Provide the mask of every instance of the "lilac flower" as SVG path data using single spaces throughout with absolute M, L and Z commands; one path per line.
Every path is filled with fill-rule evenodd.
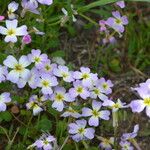
M 38 70 L 35 68 L 33 68 L 30 73 L 30 79 L 29 77 L 28 82 L 29 86 L 33 89 L 36 89 L 38 86 L 40 82 L 40 76 Z
M 9 103 L 11 101 L 10 94 L 10 93 L 5 92 L 1 94 L 0 97 L 0 112 L 7 110 L 6 109 L 6 103 Z
M 73 77 L 72 76 L 72 72 L 68 70 L 70 69 L 66 66 L 63 66 L 59 65 L 57 69 L 56 67 L 53 72 L 55 76 L 60 77 L 62 77 L 65 82 L 70 82 L 74 81 Z
M 0 27 L 0 34 L 5 35 L 6 35 L 5 40 L 5 42 L 10 42 L 14 43 L 17 42 L 17 36 L 23 36 L 28 34 L 27 30 L 27 26 L 26 25 L 20 26 L 22 27 L 17 27 L 18 23 L 18 22 L 16 19 L 11 21 L 7 20 L 6 21 L 6 28 L 1 26 Z
M 99 119 L 108 120 L 109 120 L 109 118 L 110 112 L 107 110 L 102 110 L 100 111 L 102 104 L 101 102 L 96 102 L 98 101 L 93 100 L 92 105 L 92 109 L 90 109 L 86 107 L 85 106 L 82 110 L 82 116 L 87 117 L 87 116 L 91 116 L 88 122 L 90 126 L 98 126 L 99 124 Z
M 20 57 L 19 61 L 15 60 L 17 59 L 15 58 L 11 55 L 10 55 L 4 60 L 3 64 L 4 62 L 4 65 L 12 69 L 8 74 L 7 77 L 8 80 L 14 83 L 16 83 L 20 80 L 18 79 L 21 78 L 26 81 L 29 79 L 30 75 L 30 70 L 29 70 L 25 68 L 31 64 L 31 63 L 28 58 L 28 57 L 23 55 L 23 56 Z
M 75 110 L 71 107 L 70 107 L 60 116 L 65 117 L 69 117 L 72 116 L 70 117 L 78 118 L 82 116 Z
M 121 150 L 134 150 L 134 148 L 135 147 L 131 146 L 131 143 L 127 141 L 122 141 L 120 142 Z
M 22 43 L 27 44 L 31 43 L 32 40 L 30 35 L 25 35 L 24 37 L 23 35 L 22 42 Z
M 42 78 L 40 80 L 39 87 L 43 88 L 41 90 L 43 94 L 47 95 L 47 94 L 51 95 L 53 92 L 52 87 L 56 86 L 57 84 L 58 86 L 57 78 L 56 77 L 44 74 L 40 77 Z
M 130 140 L 136 137 L 139 130 L 139 125 L 137 123 L 134 127 L 134 128 L 133 132 L 129 133 L 124 133 L 121 138 L 122 141 Z
M 71 135 L 72 139 L 76 141 L 77 142 L 82 141 L 80 140 L 85 140 L 90 139 L 90 140 L 94 138 L 94 136 L 95 130 L 92 128 L 86 128 L 87 122 L 86 120 L 82 119 L 83 120 L 78 120 L 74 123 L 70 123 L 69 126 L 69 132 Z
M 74 82 L 73 83 L 74 88 L 71 88 L 69 91 L 70 95 L 75 98 L 75 97 L 79 96 L 84 99 L 88 99 L 86 98 L 90 96 L 90 93 L 87 88 L 83 86 L 81 81 L 78 80 Z
M 117 5 L 121 8 L 124 8 L 125 6 L 125 2 L 123 1 L 119 1 L 115 3 L 117 4 L 115 5 Z
M 120 33 L 123 33 L 124 31 L 124 25 L 127 25 L 128 23 L 128 21 L 127 16 L 121 16 L 119 12 L 117 11 L 113 11 L 112 14 L 114 17 L 111 17 L 107 19 L 106 24 L 111 27 L 115 30 Z
M 100 28 L 101 33 L 102 31 L 106 31 L 107 30 L 105 21 L 104 20 L 100 20 L 99 22 Z
M 33 0 L 22 0 L 22 3 L 21 4 L 23 8 L 23 10 L 21 14 L 22 17 L 24 17 L 24 16 L 27 11 L 31 12 L 35 14 L 40 14 L 40 12 L 36 9 L 38 8 L 38 4 L 37 1 Z
M 99 145 L 100 148 L 107 150 L 112 150 L 112 146 L 114 145 L 114 137 L 110 137 L 108 140 L 108 138 L 98 137 L 98 139 L 100 139 L 102 141 Z
M 149 118 L 150 116 L 150 82 L 149 82 L 150 80 L 148 80 L 144 85 L 144 83 L 140 85 L 140 86 L 139 88 L 135 88 L 135 91 L 136 89 L 139 95 L 140 95 L 141 99 L 135 100 L 133 100 L 130 104 L 130 106 L 132 110 L 132 112 L 138 112 L 138 113 L 143 111 L 145 107 L 146 109 L 146 114 Z
M 113 44 L 117 43 L 116 42 L 116 40 L 114 36 L 113 37 L 107 29 L 105 32 L 105 37 L 102 41 L 104 45 L 108 43 Z
M 88 87 L 90 87 L 94 84 L 92 83 L 98 79 L 97 74 L 95 74 L 91 73 L 89 68 L 85 67 L 82 67 L 80 68 L 81 72 L 77 71 L 76 70 L 73 74 L 73 77 L 76 79 L 82 79 L 82 82 L 83 86 Z
M 56 139 L 54 138 L 55 137 L 49 134 L 43 134 L 42 136 L 31 145 L 26 149 L 29 149 L 34 147 L 38 149 L 48 150 L 52 150 L 54 146 L 55 142 L 56 144 Z
M 61 87 L 55 87 L 54 92 L 51 96 L 51 100 L 53 100 L 54 101 L 52 105 L 52 107 L 56 109 L 58 111 L 62 111 L 64 107 L 64 102 L 73 102 L 75 99 L 71 97 L 69 93 L 66 93 L 66 92 L 65 88 Z
M 16 17 L 17 16 L 13 13 L 18 9 L 19 4 L 14 1 L 12 1 L 8 6 L 8 11 L 7 11 L 9 19 L 15 19 Z
M 100 78 L 98 82 L 99 85 L 102 92 L 104 92 L 106 94 L 111 94 L 112 93 L 112 89 L 110 89 L 114 86 L 113 85 L 111 81 L 112 80 L 107 80 L 107 82 L 104 78 Z
M 119 98 L 116 103 L 111 100 L 105 100 L 102 105 L 105 106 L 107 106 L 111 108 L 113 112 L 117 112 L 120 108 L 124 108 L 129 107 L 124 105 L 127 103 L 122 103 Z
M 90 88 L 91 92 L 90 91 L 90 96 L 92 99 L 96 99 L 97 97 L 101 100 L 103 101 L 108 100 L 108 98 L 104 93 L 105 91 L 103 89 L 101 84 L 99 83 L 101 82 L 97 82 L 95 87 Z
M 0 21 L 3 21 L 5 18 L 5 16 L 0 16 Z
M 38 50 L 32 49 L 31 54 L 28 54 L 29 61 L 30 59 L 32 63 L 33 61 L 37 67 L 38 65 L 42 64 L 48 60 L 48 56 L 45 54 L 41 54 L 41 50 L 37 49 Z
M 64 66 L 66 63 L 64 59 L 60 57 L 55 57 L 51 60 L 54 62 L 58 64 L 59 65 Z
M 51 5 L 53 2 L 53 0 L 36 0 L 40 3 L 46 5 Z
M 43 108 L 41 108 L 41 102 L 46 100 L 46 98 L 44 96 L 39 98 L 38 97 L 37 95 L 32 95 L 29 100 L 29 101 L 26 105 L 27 109 L 32 109 L 33 110 L 33 114 L 34 116 L 37 115 L 42 111 L 43 111 Z
M 1 82 L 6 80 L 6 77 L 8 73 L 7 67 L 3 66 L 0 65 L 0 84 Z

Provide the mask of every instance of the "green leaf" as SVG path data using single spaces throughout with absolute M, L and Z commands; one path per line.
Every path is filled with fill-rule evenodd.
M 7 111 L 3 112 L 0 113 L 0 118 L 5 121 L 8 122 L 12 120 L 12 117 L 11 113 L 10 113 Z
M 65 55 L 64 51 L 59 50 L 57 51 L 56 51 L 52 53 L 51 52 L 51 57 L 64 57 Z

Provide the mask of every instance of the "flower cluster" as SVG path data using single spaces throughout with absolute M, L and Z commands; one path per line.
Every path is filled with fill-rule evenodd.
M 99 22 L 100 28 L 100 32 L 104 34 L 105 36 L 105 38 L 103 40 L 103 44 L 111 43 L 115 43 L 116 41 L 115 36 L 114 38 L 115 33 L 118 33 L 121 38 L 122 35 L 121 34 L 123 33 L 125 29 L 124 26 L 128 24 L 128 20 L 127 16 L 124 15 L 124 16 L 121 15 L 119 11 L 113 11 L 112 13 L 113 17 L 110 17 L 106 20 L 100 20 Z M 125 6 L 125 5 L 124 1 L 120 1 L 116 3 L 116 5 L 122 8 L 126 7 Z M 108 29 L 112 29 L 115 30 L 111 33 L 112 32 Z

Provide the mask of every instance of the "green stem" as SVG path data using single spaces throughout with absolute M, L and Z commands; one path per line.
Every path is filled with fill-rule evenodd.
M 86 150 L 90 149 L 89 148 L 88 144 L 83 140 L 82 142 Z
M 67 136 L 62 145 L 60 149 L 58 150 L 62 150 L 63 148 L 66 144 L 69 138 L 69 136 Z

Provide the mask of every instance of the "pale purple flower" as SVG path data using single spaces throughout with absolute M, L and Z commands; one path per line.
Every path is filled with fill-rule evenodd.
M 140 87 L 139 88 L 135 88 L 135 89 L 138 93 L 140 95 L 141 99 L 133 100 L 130 104 L 130 106 L 132 110 L 132 112 L 136 112 L 139 113 L 143 111 L 145 107 L 146 109 L 146 114 L 149 118 L 150 116 L 150 80 L 147 80 L 146 83 L 144 83 L 140 84 Z
M 29 61 L 30 59 L 32 63 L 33 61 L 37 67 L 38 65 L 42 64 L 48 60 L 48 56 L 45 54 L 41 54 L 41 50 L 37 49 L 38 50 L 32 49 L 31 54 L 28 54 Z
M 99 145 L 100 148 L 107 150 L 112 150 L 113 148 L 112 147 L 114 144 L 114 137 L 110 137 L 109 139 L 107 138 L 99 137 L 98 139 L 102 140 L 101 141 L 101 143 Z
M 123 33 L 124 31 L 124 25 L 127 25 L 128 24 L 128 20 L 127 16 L 123 15 L 125 16 L 121 16 L 120 12 L 118 11 L 113 11 L 112 14 L 114 17 L 111 17 L 107 19 L 106 24 L 115 30 L 120 33 Z
M 58 64 L 59 65 L 64 66 L 66 63 L 64 59 L 60 57 L 55 57 L 51 60 L 54 62 Z
M 135 138 L 136 137 L 139 130 L 139 125 L 137 123 L 134 127 L 134 128 L 133 132 L 129 133 L 124 133 L 121 138 L 122 141 L 130 140 Z
M 111 89 L 113 86 L 112 82 L 110 81 L 112 80 L 105 80 L 104 78 L 101 78 L 98 80 L 98 84 L 101 91 L 106 94 L 111 94 L 112 93 L 112 89 Z
M 49 134 L 43 134 L 42 136 L 31 145 L 26 149 L 29 149 L 35 147 L 36 149 L 45 150 L 53 150 L 54 144 L 56 143 L 56 139 L 54 138 L 55 137 Z
M 53 70 L 54 75 L 58 77 L 62 77 L 65 82 L 71 82 L 75 80 L 73 78 L 72 75 L 73 74 L 70 70 L 69 72 L 69 68 L 67 66 L 63 66 L 59 65 L 58 68 L 54 68 L 54 72 Z
M 36 89 L 38 86 L 40 82 L 40 76 L 38 70 L 35 68 L 33 68 L 30 73 L 30 79 L 29 77 L 28 82 L 29 86 L 33 89 Z
M 121 147 L 121 150 L 134 150 L 134 148 L 135 147 L 131 146 L 131 143 L 127 141 L 122 141 L 119 143 Z
M 100 29 L 101 33 L 102 31 L 106 31 L 107 30 L 105 20 L 101 20 L 99 21 Z
M 98 79 L 97 74 L 95 74 L 91 73 L 90 69 L 86 67 L 82 67 L 81 66 L 80 71 L 76 71 L 73 73 L 73 77 L 76 79 L 81 79 L 82 81 L 83 86 L 88 87 L 89 87 L 93 86 L 93 82 L 94 82 Z
M 53 0 L 36 0 L 40 3 L 46 5 L 51 5 L 53 2 Z
M 42 88 L 41 90 L 43 94 L 48 95 L 46 94 L 51 95 L 53 92 L 52 87 L 56 86 L 57 84 L 58 86 L 58 82 L 56 77 L 50 75 L 44 74 L 41 76 L 40 82 L 38 86 Z
M 75 97 L 79 96 L 84 99 L 88 99 L 86 98 L 90 96 L 90 93 L 87 88 L 83 86 L 81 81 L 78 80 L 74 82 L 73 83 L 74 88 L 71 88 L 69 91 L 70 95 L 75 98 Z
M 42 110 L 43 112 L 43 108 L 41 106 L 41 102 L 47 99 L 44 97 L 44 96 L 40 98 L 39 99 L 37 95 L 32 95 L 29 100 L 29 101 L 26 105 L 27 109 L 32 109 L 34 117 L 36 115 L 38 115 Z
M 92 105 L 92 109 L 86 108 L 88 107 L 84 107 L 82 110 L 82 116 L 86 117 L 90 116 L 90 118 L 88 122 L 90 126 L 98 126 L 99 124 L 99 120 L 101 119 L 105 120 L 109 120 L 110 112 L 107 110 L 100 110 L 102 105 L 102 103 L 100 102 L 96 102 L 98 101 L 93 100 Z
M 22 4 L 23 10 L 21 16 L 24 17 L 24 16 L 27 11 L 31 12 L 35 14 L 40 14 L 40 12 L 36 9 L 38 8 L 38 4 L 37 1 L 33 0 L 22 0 L 21 6 Z
M 56 109 L 58 111 L 62 111 L 63 110 L 65 106 L 65 102 L 73 102 L 75 99 L 72 97 L 71 97 L 69 93 L 66 93 L 66 89 L 63 87 L 55 87 L 54 92 L 51 96 L 51 100 L 53 101 L 52 107 Z
M 1 82 L 6 80 L 6 77 L 8 73 L 7 67 L 0 65 L 0 84 Z
M 23 55 L 23 56 L 20 57 L 19 61 L 15 60 L 17 59 L 15 58 L 11 55 L 10 55 L 3 61 L 5 62 L 3 62 L 5 66 L 8 66 L 6 67 L 13 69 L 8 73 L 7 78 L 7 80 L 12 81 L 10 82 L 16 83 L 20 80 L 18 79 L 21 78 L 26 81 L 28 81 L 28 80 L 30 76 L 30 70 L 25 68 L 31 64 L 31 63 L 28 58 L 28 57 Z
M 24 37 L 23 35 L 22 42 L 22 43 L 27 44 L 31 43 L 32 40 L 30 35 L 25 35 Z
M 116 40 L 114 36 L 113 37 L 107 29 L 105 32 L 105 37 L 102 41 L 104 45 L 107 44 L 111 43 L 109 44 L 115 44 L 116 42 Z
M 111 108 L 113 112 L 115 112 L 122 108 L 126 108 L 129 106 L 125 106 L 126 103 L 121 102 L 119 98 L 116 102 L 115 102 L 111 100 L 105 100 L 102 105 L 105 106 L 107 106 Z
M 6 103 L 9 103 L 11 101 L 10 94 L 10 93 L 5 92 L 1 94 L 0 97 L 0 112 L 7 110 L 5 109 L 7 108 Z
M 71 107 L 70 107 L 60 116 L 65 117 L 69 117 L 78 118 L 82 116 L 75 110 Z
M 125 6 L 125 2 L 123 1 L 119 1 L 115 3 L 117 4 L 115 5 L 117 5 L 121 8 L 124 8 Z
M 6 35 L 5 40 L 4 38 L 5 42 L 10 42 L 14 43 L 17 42 L 17 36 L 23 36 L 28 34 L 27 30 L 27 26 L 25 25 L 18 27 L 17 28 L 18 22 L 18 20 L 14 19 L 16 20 L 9 21 L 11 20 L 6 20 L 6 28 L 2 26 L 0 26 L 0 34 L 5 35 Z
M 40 35 L 44 35 L 45 33 L 41 31 L 40 31 L 35 27 L 33 27 L 33 31 L 34 29 L 35 34 Z
M 8 6 L 8 11 L 7 12 L 9 19 L 13 19 L 12 20 L 16 18 L 16 14 L 14 12 L 18 9 L 19 5 L 19 4 L 14 1 L 12 1 Z
M 82 141 L 80 140 L 85 140 L 90 139 L 90 140 L 94 138 L 95 130 L 92 128 L 86 128 L 87 122 L 86 120 L 82 119 L 83 120 L 78 120 L 74 123 L 70 123 L 69 126 L 69 132 L 71 135 L 72 139 L 76 141 L 77 142 Z

